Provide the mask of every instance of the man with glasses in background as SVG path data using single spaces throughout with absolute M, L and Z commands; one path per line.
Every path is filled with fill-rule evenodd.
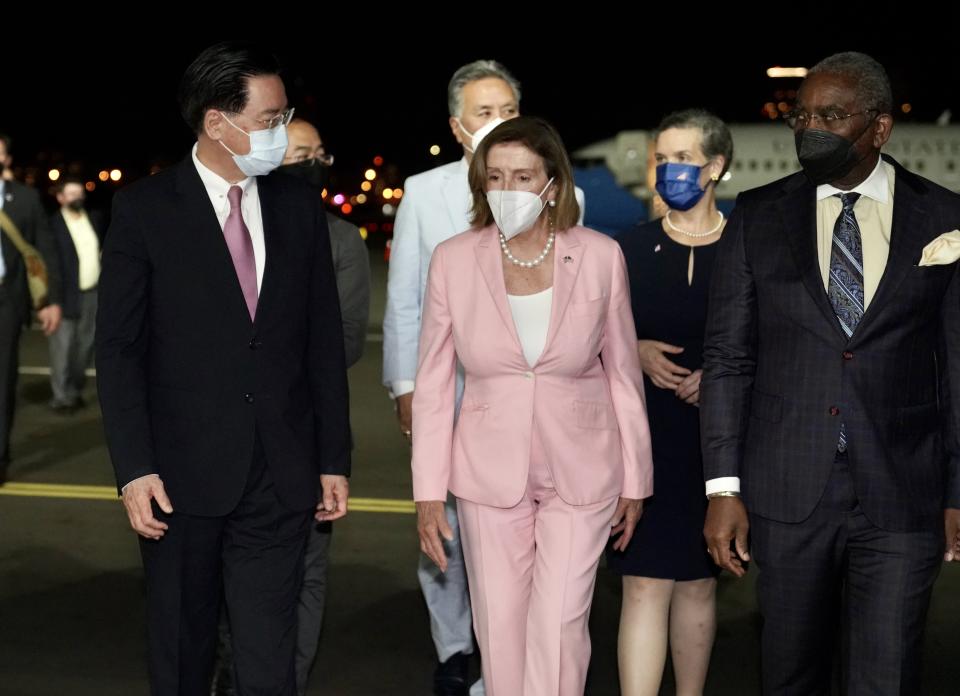
M 304 547 L 312 521 L 331 521 L 346 515 L 350 461 L 347 381 L 339 306 L 322 200 L 311 187 L 288 176 L 266 176 L 282 162 L 287 146 L 286 127 L 291 117 L 277 59 L 253 43 L 228 42 L 209 47 L 187 68 L 178 91 L 182 114 L 198 139 L 191 154 L 178 165 L 127 187 L 117 193 L 103 253 L 96 344 L 98 384 L 108 445 L 130 524 L 139 535 L 146 578 L 150 681 L 153 696 L 209 694 L 222 589 L 230 619 L 237 694 L 296 694 L 294 655 Z
M 797 95 L 797 110 L 788 115 L 803 172 L 740 195 L 721 240 L 710 294 L 701 389 L 701 427 L 708 512 L 704 533 L 715 563 L 741 577 L 750 558 L 757 561 L 759 605 L 764 619 L 761 656 L 764 695 L 830 694 L 837 636 L 843 645 L 842 691 L 850 696 L 919 694 L 921 642 L 927 609 L 941 560 L 960 560 L 960 305 L 960 196 L 908 171 L 880 151 L 891 135 L 893 100 L 884 67 L 863 53 L 840 53 L 811 68 Z

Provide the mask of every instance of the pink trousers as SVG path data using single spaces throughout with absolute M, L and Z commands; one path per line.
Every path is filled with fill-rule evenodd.
M 591 652 L 588 624 L 598 563 L 610 532 L 610 522 L 619 498 L 578 506 L 567 504 L 558 496 L 535 429 L 528 482 L 524 498 L 513 508 L 498 508 L 458 499 L 458 510 L 475 627 L 481 653 L 486 696 L 582 696 Z

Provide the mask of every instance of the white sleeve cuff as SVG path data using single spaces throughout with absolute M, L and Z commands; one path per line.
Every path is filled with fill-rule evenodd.
M 739 493 L 741 490 L 739 477 L 721 477 L 712 479 L 706 481 L 705 488 L 705 494 L 709 496 L 714 493 L 723 492 L 734 492 Z
M 415 387 L 415 380 L 398 380 L 391 383 L 391 396 L 394 398 L 414 391 Z

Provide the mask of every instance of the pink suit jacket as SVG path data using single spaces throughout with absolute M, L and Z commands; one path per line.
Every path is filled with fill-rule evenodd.
M 609 237 L 580 226 L 555 235 L 553 299 L 549 329 L 543 353 L 533 368 L 525 361 L 506 293 L 497 228 L 491 226 L 459 234 L 439 245 L 432 256 L 422 319 L 418 370 L 413 403 L 413 483 L 415 500 L 446 500 L 448 488 L 456 497 L 500 508 L 514 507 L 526 490 L 534 421 L 538 428 L 558 495 L 568 504 L 585 505 L 618 496 L 642 500 L 653 493 L 651 447 L 625 264 L 619 245 Z M 460 415 L 455 419 L 455 372 L 458 357 L 465 369 L 466 379 Z

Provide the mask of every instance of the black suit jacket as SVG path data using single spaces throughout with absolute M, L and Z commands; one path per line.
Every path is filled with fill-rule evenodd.
M 38 192 L 32 188 L 15 181 L 5 181 L 3 211 L 13 220 L 25 240 L 37 249 L 46 264 L 48 276 L 48 304 L 61 304 L 61 289 L 58 257 L 55 244 L 47 222 L 48 216 L 42 205 Z M 31 316 L 32 303 L 28 288 L 25 266 L 21 255 L 5 233 L 1 233 L 0 244 L 6 269 L 3 280 L 5 291 L 12 296 L 20 315 L 19 320 L 28 324 Z
M 747 509 L 766 518 L 787 522 L 801 522 L 814 510 L 825 488 L 835 456 L 841 422 L 845 423 L 851 471 L 863 511 L 874 524 L 896 532 L 927 528 L 941 518 L 943 506 L 960 507 L 960 411 L 955 402 L 960 390 L 960 283 L 957 264 L 919 268 L 922 248 L 941 234 L 960 227 L 960 197 L 890 161 L 896 170 L 889 258 L 877 292 L 849 341 L 840 327 L 826 293 L 817 256 L 815 188 L 801 172 L 740 195 L 719 246 L 709 302 L 701 393 L 701 426 L 705 479 L 740 475 Z
M 99 294 L 96 351 L 98 385 L 108 445 L 119 485 L 150 472 L 161 475 L 175 509 L 195 515 L 224 515 L 234 507 L 242 495 L 257 433 L 260 437 L 279 499 L 290 509 L 306 509 L 316 504 L 319 473 L 349 474 L 348 396 L 340 315 L 323 203 L 306 183 L 285 175 L 257 178 L 265 238 L 266 262 L 255 322 L 251 322 L 219 222 L 190 156 L 182 164 L 122 189 L 115 197 L 112 221 L 105 240 Z
M 79 261 L 75 245 L 63 215 L 63 211 L 59 209 L 50 216 L 50 229 L 53 236 L 57 254 L 55 259 L 59 265 L 59 270 L 61 286 L 61 307 L 64 318 L 73 319 L 80 317 Z M 101 244 L 104 236 L 104 226 L 102 216 L 96 211 L 87 211 L 88 218 Z

